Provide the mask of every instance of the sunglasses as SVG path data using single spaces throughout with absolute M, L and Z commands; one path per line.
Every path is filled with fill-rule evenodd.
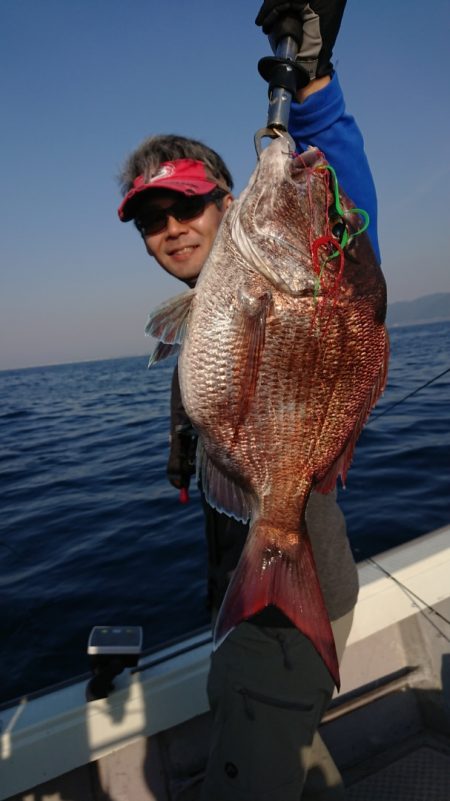
M 195 219 L 202 215 L 208 205 L 213 201 L 217 206 L 225 195 L 225 191 L 215 189 L 211 192 L 204 195 L 196 195 L 188 196 L 182 195 L 177 199 L 168 207 L 162 207 L 155 205 L 147 205 L 145 209 L 142 209 L 141 213 L 136 215 L 135 222 L 137 228 L 142 236 L 150 236 L 161 232 L 166 228 L 169 215 L 181 223 Z

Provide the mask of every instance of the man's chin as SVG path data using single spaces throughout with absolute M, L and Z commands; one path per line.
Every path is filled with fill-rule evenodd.
M 165 268 L 172 276 L 187 283 L 191 282 L 195 283 L 201 270 L 201 266 L 195 263 L 183 262 L 185 263 L 172 263 Z

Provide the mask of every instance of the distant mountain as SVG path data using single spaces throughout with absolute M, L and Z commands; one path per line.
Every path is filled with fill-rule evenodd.
M 436 293 L 431 295 L 423 296 L 412 301 L 396 302 L 388 305 L 387 321 L 388 325 L 397 325 L 436 321 L 450 319 L 450 293 Z

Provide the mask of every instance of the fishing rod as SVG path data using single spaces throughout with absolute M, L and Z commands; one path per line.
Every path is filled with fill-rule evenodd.
M 296 34 L 282 37 L 277 44 L 274 56 L 263 57 L 258 64 L 258 70 L 260 74 L 269 84 L 269 106 L 266 127 L 262 128 L 255 133 L 254 141 L 258 158 L 260 157 L 262 146 L 261 140 L 266 137 L 273 139 L 280 135 L 287 140 L 290 151 L 295 152 L 295 144 L 288 131 L 288 125 L 291 102 L 298 89 L 305 85 L 309 80 L 304 71 L 296 61 L 301 41 L 302 31 L 299 27 Z M 298 27 L 295 20 L 293 31 Z
M 403 397 L 403 398 L 391 404 L 384 410 L 371 416 L 370 421 L 366 424 L 368 425 L 374 420 L 379 418 L 391 411 L 391 410 L 405 401 L 409 398 L 415 395 L 423 389 L 432 384 L 437 380 L 443 376 L 450 372 L 450 367 L 434 377 Z
M 444 615 L 437 609 L 433 606 L 429 604 L 409 587 L 380 564 L 377 560 L 372 557 L 366 557 L 365 560 L 370 563 L 400 588 L 410 599 L 429 624 L 448 642 L 450 642 L 448 634 L 442 630 L 439 626 L 424 613 L 427 612 L 433 614 L 445 623 L 450 625 L 450 619 Z
M 433 614 L 450 626 L 450 619 L 437 610 L 435 607 L 429 604 L 403 582 L 386 569 L 373 557 L 369 556 L 364 559 L 370 563 L 377 569 L 394 582 L 415 604 L 428 623 L 433 626 L 440 635 L 450 643 L 450 638 L 442 629 L 425 614 L 425 610 Z M 371 418 L 366 425 L 369 425 L 373 420 L 382 416 L 390 412 L 391 410 L 433 383 L 440 378 L 450 372 L 450 367 L 449 367 L 397 401 L 391 404 L 385 409 Z M 418 602 L 423 606 L 419 606 Z

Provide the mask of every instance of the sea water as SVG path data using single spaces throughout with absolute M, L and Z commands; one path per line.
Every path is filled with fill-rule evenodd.
M 0 702 L 87 671 L 86 643 L 92 625 L 127 624 L 143 625 L 146 648 L 208 624 L 205 592 L 206 552 L 198 492 L 192 486 L 190 504 L 182 505 L 165 475 L 168 446 L 169 390 L 174 361 L 164 362 L 147 371 L 145 356 L 122 359 L 0 372 L 1 495 L 0 516 Z M 450 322 L 394 328 L 391 332 L 392 354 L 388 387 L 361 436 L 345 488 L 339 495 L 355 557 L 360 560 L 449 523 L 450 372 L 392 409 L 388 407 L 450 367 Z

